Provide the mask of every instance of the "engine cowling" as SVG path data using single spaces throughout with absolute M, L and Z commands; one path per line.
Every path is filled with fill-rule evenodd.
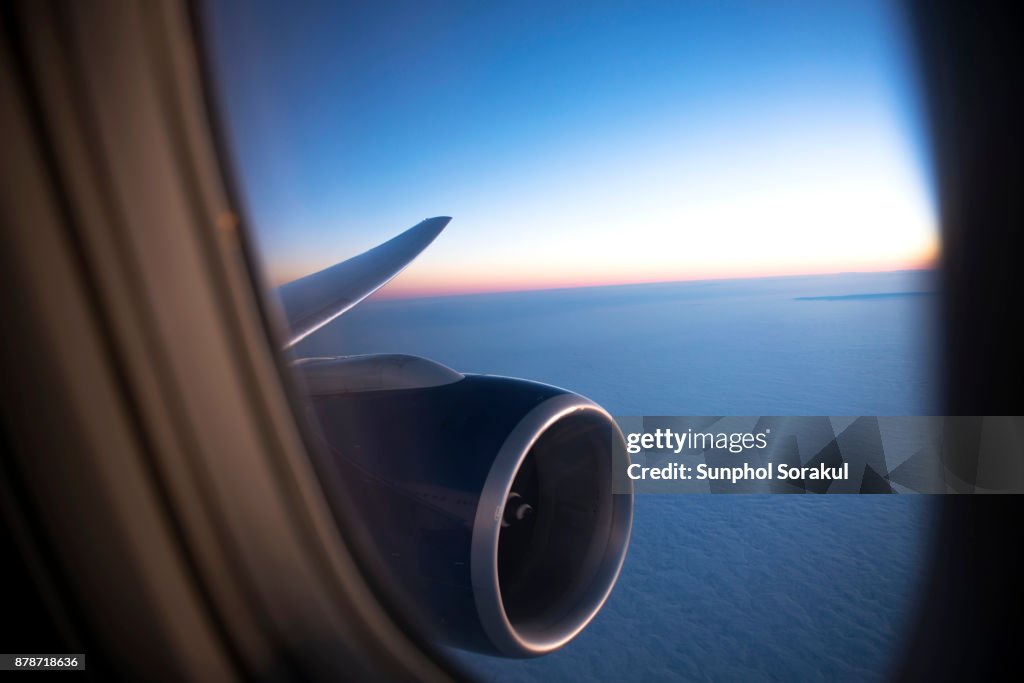
M 438 640 L 461 648 L 514 657 L 538 656 L 557 649 L 573 639 L 600 610 L 616 581 L 627 549 L 632 515 L 632 494 L 612 493 L 614 459 L 625 455 L 623 436 L 612 418 L 593 401 L 560 388 L 512 378 L 483 375 L 464 375 L 422 358 L 384 355 L 299 361 L 310 399 L 310 409 L 319 423 L 345 494 L 353 498 L 379 556 Z

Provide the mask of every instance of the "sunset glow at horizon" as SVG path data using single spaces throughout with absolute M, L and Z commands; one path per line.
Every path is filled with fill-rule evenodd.
M 743 2 L 687 7 L 674 3 L 631 8 L 616 4 L 494 6 L 410 5 L 388 12 L 330 4 L 307 13 L 276 14 L 259 4 L 233 10 L 224 3 L 233 24 L 218 43 L 227 118 L 253 232 L 272 284 L 280 284 L 354 256 L 431 216 L 450 215 L 454 220 L 427 251 L 376 296 L 398 297 L 638 283 L 928 268 L 939 259 L 939 241 L 927 151 L 898 15 L 887 3 L 854 2 L 766 7 Z
M 490 273 L 483 269 L 462 272 L 426 271 L 410 268 L 374 295 L 375 299 L 398 299 L 580 288 L 643 284 L 750 279 L 823 275 L 857 272 L 882 272 L 928 270 L 937 268 L 939 256 L 936 242 L 932 249 L 915 258 L 887 261 L 822 263 L 807 266 L 787 265 L 774 267 L 764 264 L 753 264 L 747 269 L 723 269 L 701 268 L 683 274 L 674 270 L 657 271 L 649 268 L 638 272 L 606 270 L 590 273 L 576 273 L 563 276 L 533 277 L 527 275 L 517 279 L 515 273 Z M 295 275 L 286 274 L 273 280 L 271 286 L 283 284 L 309 273 L 302 272 Z

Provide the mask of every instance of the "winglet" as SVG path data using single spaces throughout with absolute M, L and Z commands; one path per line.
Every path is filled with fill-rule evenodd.
M 283 348 L 288 348 L 323 327 L 373 293 L 397 275 L 427 247 L 447 226 L 452 217 L 441 216 L 427 219 L 388 241 L 357 256 L 307 276 L 280 286 L 276 290 L 285 312 L 290 335 Z

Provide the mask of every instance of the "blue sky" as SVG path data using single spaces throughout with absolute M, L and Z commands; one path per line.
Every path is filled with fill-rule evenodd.
M 567 3 L 269 3 L 215 2 L 209 16 L 217 75 L 244 198 L 272 282 L 282 282 L 358 253 L 428 216 L 451 215 L 455 219 L 433 247 L 387 289 L 394 294 L 409 294 L 896 268 L 925 265 L 937 252 L 934 206 L 913 80 L 897 10 L 885 3 L 593 2 Z

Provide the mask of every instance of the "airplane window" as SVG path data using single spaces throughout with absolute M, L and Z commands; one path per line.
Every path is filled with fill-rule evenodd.
M 616 418 L 627 416 L 820 416 L 827 429 L 840 429 L 827 416 L 910 416 L 939 414 L 934 272 L 939 254 L 934 195 L 907 42 L 899 10 L 885 2 L 784 3 L 294 3 L 216 0 L 202 14 L 214 85 L 248 225 L 280 315 L 281 344 L 325 445 L 317 466 L 351 529 L 366 536 L 366 562 L 431 639 L 472 674 L 494 681 L 591 678 L 597 680 L 879 678 L 887 672 L 910 622 L 924 573 L 932 510 L 929 496 L 625 495 L 604 476 L 615 460 Z

